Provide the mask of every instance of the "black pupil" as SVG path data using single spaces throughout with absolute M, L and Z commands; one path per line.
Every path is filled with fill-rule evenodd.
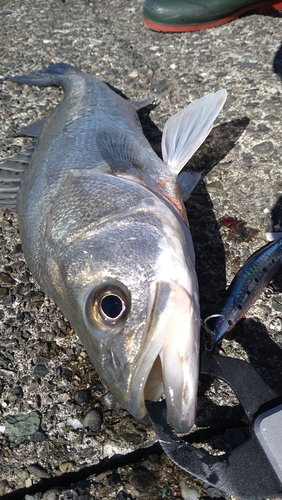
M 108 317 L 112 319 L 116 318 L 122 313 L 123 309 L 123 303 L 121 299 L 118 296 L 114 295 L 107 295 L 102 299 L 101 303 L 101 307 L 104 314 Z

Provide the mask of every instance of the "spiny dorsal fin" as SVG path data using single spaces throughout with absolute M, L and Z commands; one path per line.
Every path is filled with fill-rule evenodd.
M 192 103 L 188 107 L 174 115 L 166 122 L 162 138 L 162 149 L 163 161 L 171 167 L 178 174 L 199 147 L 211 131 L 212 125 L 224 104 L 228 93 L 223 89 L 215 93 L 211 93 Z
M 139 100 L 130 100 L 130 101 L 134 106 L 136 110 L 137 111 L 138 111 L 149 106 L 153 106 L 155 101 L 154 100 L 153 98 L 147 98 L 149 99 Z

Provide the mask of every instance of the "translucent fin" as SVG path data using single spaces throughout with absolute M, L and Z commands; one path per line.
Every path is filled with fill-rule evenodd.
M 19 189 L 22 176 L 25 170 L 28 166 L 33 152 L 35 147 L 32 143 L 27 149 L 1 163 L 0 164 L 0 207 L 8 208 L 15 211 L 16 206 L 16 202 L 17 194 Z
M 188 200 L 192 192 L 198 183 L 201 178 L 201 174 L 197 172 L 187 171 L 185 171 L 180 173 L 177 180 L 178 180 L 178 184 L 181 197 L 184 202 Z
M 188 107 L 174 115 L 166 122 L 162 138 L 162 149 L 163 161 L 174 169 L 175 173 L 179 173 L 180 171 L 203 142 L 210 132 L 214 121 L 219 113 L 225 102 L 228 93 L 224 89 L 215 93 L 211 93 L 192 103 Z
M 14 137 L 30 137 L 37 138 L 41 132 L 45 122 L 45 118 L 42 118 L 33 123 L 23 127 L 18 131 L 11 134 Z

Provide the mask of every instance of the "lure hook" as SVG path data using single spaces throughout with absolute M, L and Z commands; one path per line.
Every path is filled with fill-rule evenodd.
M 271 285 L 267 286 L 264 290 L 264 294 L 265 298 L 269 299 L 270 298 L 274 297 L 278 295 L 280 295 L 280 293 L 279 291 L 275 291 Z
M 219 314 L 214 314 L 207 317 L 204 321 L 202 320 L 201 319 L 201 323 L 206 332 L 210 335 L 211 339 L 207 341 L 206 340 L 205 347 L 206 351 L 207 351 L 211 352 L 213 349 L 215 345 L 213 341 L 213 339 L 215 336 L 216 335 L 214 331 L 208 326 L 207 322 L 211 319 L 220 317 L 224 319 L 224 316 L 225 315 L 217 313 Z

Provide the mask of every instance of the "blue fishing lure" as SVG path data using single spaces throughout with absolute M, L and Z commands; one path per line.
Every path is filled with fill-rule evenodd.
M 282 264 L 282 238 L 261 248 L 250 257 L 232 281 L 227 291 L 227 299 L 220 313 L 212 315 L 206 318 L 204 322 L 204 327 L 211 335 L 211 339 L 210 348 L 212 348 L 220 342 L 233 329 L 235 325 L 245 314 L 258 297 L 264 288 L 268 285 L 280 268 Z M 215 326 L 211 329 L 208 325 L 208 320 L 216 319 Z

